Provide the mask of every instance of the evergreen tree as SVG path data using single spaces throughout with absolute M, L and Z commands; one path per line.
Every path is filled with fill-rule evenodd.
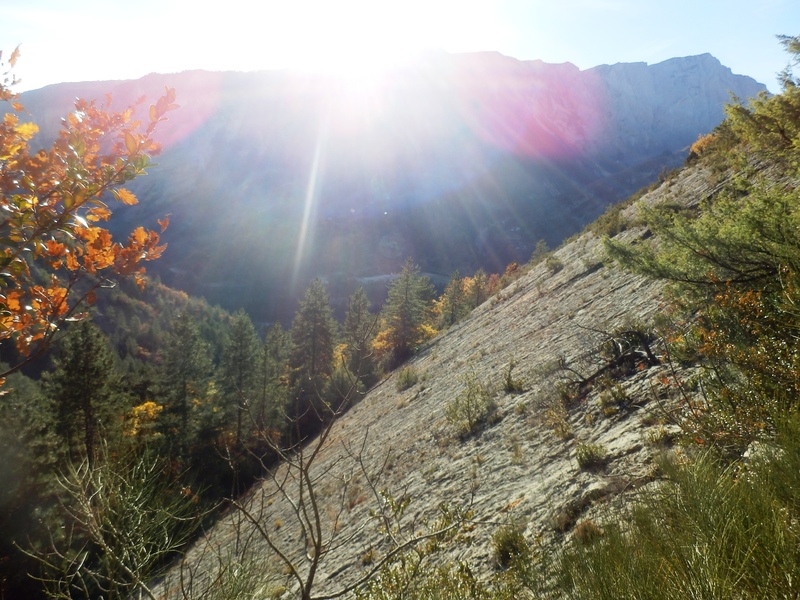
M 342 342 L 346 345 L 345 354 L 346 369 L 353 375 L 358 377 L 368 388 L 374 381 L 375 362 L 373 358 L 372 342 L 376 333 L 377 325 L 376 317 L 370 311 L 370 302 L 363 288 L 358 288 L 349 298 L 342 331 Z
M 166 424 L 168 437 L 177 444 L 178 452 L 182 459 L 187 459 L 193 434 L 190 428 L 190 415 L 193 410 L 193 404 L 205 401 L 212 367 L 208 344 L 201 337 L 196 323 L 187 314 L 181 314 L 174 321 L 172 331 L 167 338 L 162 367 L 161 385 L 163 392 L 162 396 L 166 406 Z
M 387 301 L 381 313 L 382 328 L 376 339 L 375 347 L 387 360 L 392 368 L 408 359 L 415 351 L 418 345 L 436 332 L 430 327 L 430 314 L 434 293 L 433 287 L 428 278 L 420 275 L 420 269 L 409 258 L 404 265 L 399 276 L 390 283 Z
M 260 355 L 263 350 L 250 317 L 241 308 L 233 316 L 224 346 L 219 377 L 220 391 L 226 414 L 232 414 L 235 422 L 235 442 L 237 447 L 241 445 L 244 414 L 247 407 L 252 405 L 257 392 L 257 369 L 261 361 Z
M 465 317 L 469 310 L 467 299 L 464 289 L 464 281 L 457 270 L 452 275 L 444 291 L 440 300 L 440 307 L 441 311 L 440 320 L 440 327 L 445 328 L 453 325 Z
M 470 309 L 473 309 L 481 305 L 488 298 L 488 277 L 483 269 L 478 269 L 470 280 L 466 290 L 467 298 Z
M 107 429 L 113 426 L 119 413 L 119 407 L 114 405 L 115 357 L 109 347 L 107 339 L 100 329 L 88 320 L 72 324 L 68 333 L 61 341 L 54 360 L 55 370 L 49 378 L 47 388 L 53 406 L 55 430 L 64 445 L 66 453 L 74 460 L 84 457 L 92 464 L 101 428 Z
M 315 279 L 306 291 L 294 319 L 291 330 L 292 346 L 290 361 L 294 381 L 313 382 L 324 378 L 330 375 L 332 368 L 334 344 L 336 332 L 336 325 L 332 315 L 328 293 L 320 279 Z
M 328 293 L 320 279 L 315 279 L 306 291 L 294 319 L 291 331 L 292 345 L 289 363 L 291 374 L 291 379 L 296 396 L 296 401 L 293 413 L 289 417 L 296 420 L 313 411 L 321 421 L 323 417 L 327 383 L 333 368 L 333 357 L 336 334 L 336 323 L 333 318 Z
M 285 418 L 284 414 L 289 388 L 287 375 L 287 368 L 291 346 L 291 334 L 283 328 L 280 323 L 275 323 L 266 333 L 260 358 L 261 362 L 260 367 L 257 372 L 257 401 L 253 411 L 255 423 L 258 429 L 262 431 L 269 429 L 280 430 L 284 424 Z

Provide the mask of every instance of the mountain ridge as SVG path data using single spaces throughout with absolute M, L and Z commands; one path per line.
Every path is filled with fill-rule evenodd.
M 631 63 L 581 70 L 568 63 L 557 65 L 485 53 L 466 55 L 438 54 L 417 68 L 396 69 L 363 90 L 331 77 L 289 71 L 241 72 L 186 72 L 171 76 L 153 74 L 111 86 L 115 105 L 122 106 L 144 94 L 152 98 L 167 85 L 178 88 L 179 109 L 161 129 L 165 148 L 154 169 L 132 187 L 142 201 L 135 214 L 147 213 L 147 223 L 172 213 L 172 225 L 163 236 L 170 245 L 164 260 L 153 269 L 166 283 L 232 309 L 244 306 L 257 321 L 289 321 L 297 295 L 315 275 L 328 277 L 334 301 L 341 301 L 358 285 L 368 285 L 369 278 L 393 273 L 409 255 L 426 271 L 446 279 L 452 271 L 499 271 L 512 261 L 525 262 L 540 238 L 554 246 L 598 216 L 610 202 L 618 201 L 683 161 L 686 147 L 721 121 L 729 88 L 745 99 L 766 89 L 749 78 L 738 76 L 705 55 L 649 65 Z M 108 86 L 103 84 L 65 84 L 23 94 L 23 99 L 45 138 L 53 135 L 74 94 L 101 96 Z M 116 235 L 126 235 L 131 226 L 122 209 Z M 384 288 L 369 289 L 374 304 L 380 303 Z

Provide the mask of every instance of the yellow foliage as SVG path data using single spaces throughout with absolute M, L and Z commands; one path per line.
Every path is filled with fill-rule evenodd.
M 333 355 L 333 359 L 332 364 L 336 366 L 337 365 L 342 365 L 346 363 L 346 353 L 349 346 L 345 343 L 340 343 L 334 348 Z
M 690 156 L 694 155 L 699 157 L 711 147 L 717 138 L 716 134 L 711 133 L 703 135 L 700 135 L 696 141 L 690 146 Z
M 135 437 L 140 435 L 143 430 L 151 430 L 163 410 L 163 406 L 159 405 L 152 401 L 147 401 L 142 404 L 136 406 L 132 408 L 125 427 L 124 434 L 129 437 Z

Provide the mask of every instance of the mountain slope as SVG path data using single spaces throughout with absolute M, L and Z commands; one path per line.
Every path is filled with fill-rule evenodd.
M 621 329 L 645 330 L 660 308 L 661 284 L 603 264 L 602 244 L 594 233 L 584 233 L 474 312 L 471 317 L 433 341 L 410 364 L 421 380 L 407 390 L 398 391 L 397 372 L 370 392 L 335 424 L 310 474 L 320 498 L 325 531 L 334 538 L 334 547 L 322 560 L 315 593 L 330 594 L 355 581 L 368 570 L 367 555 L 378 560 L 388 545 L 370 514 L 380 510 L 382 501 L 373 494 L 370 486 L 410 500 L 405 522 L 416 532 L 424 517 L 433 518 L 441 503 L 474 509 L 474 544 L 450 544 L 441 560 L 465 560 L 476 572 L 486 574 L 493 569 L 490 538 L 496 528 L 512 519 L 523 525 L 526 538 L 554 549 L 570 534 L 576 522 L 608 509 L 649 481 L 657 443 L 669 439 L 670 432 L 658 423 L 671 401 L 672 366 L 638 363 L 633 369 L 612 371 L 602 349 Z M 262 559 L 276 597 L 298 597 L 259 533 L 234 510 L 188 553 L 186 560 L 198 579 L 218 568 L 217 557 L 236 556 L 237 548 Z M 246 505 L 275 544 L 299 565 L 305 565 L 303 537 L 293 507 L 281 497 L 275 482 L 286 482 L 283 467 L 247 498 Z M 447 405 L 473 381 L 495 390 L 497 416 L 477 435 L 461 439 L 446 417 Z M 709 173 L 694 167 L 642 198 L 644 203 L 668 201 L 691 203 L 712 191 Z M 582 470 L 575 457 L 582 444 L 601 444 L 607 452 L 604 466 Z M 504 373 L 512 359 L 516 365 L 513 377 L 524 379 L 522 394 L 503 392 Z M 619 236 L 630 240 L 648 235 L 645 229 L 633 226 Z M 166 580 L 163 589 L 177 589 L 177 578 Z M 585 386 L 569 385 L 580 376 Z M 635 216 L 636 207 L 627 210 L 626 218 Z
M 166 85 L 176 88 L 181 107 L 161 129 L 166 149 L 149 176 L 135 186 L 152 221 L 170 212 L 173 224 L 164 237 L 171 247 L 158 269 L 165 282 L 233 309 L 244 305 L 255 320 L 290 320 L 296 296 L 313 276 L 325 275 L 335 300 L 343 298 L 369 277 L 394 272 L 409 255 L 426 271 L 446 277 L 454 270 L 502 270 L 510 261 L 526 261 L 539 238 L 553 246 L 598 216 L 609 203 L 620 200 L 682 160 L 685 147 L 720 122 L 729 91 L 747 99 L 765 88 L 750 78 L 734 75 L 710 55 L 674 59 L 650 66 L 643 63 L 607 65 L 581 71 L 572 65 L 520 61 L 494 53 L 435 55 L 414 68 L 398 69 L 372 81 L 357 82 L 294 72 L 153 74 L 136 81 L 63 84 L 25 93 L 23 100 L 46 137 L 52 135 L 74 96 L 97 97 L 111 91 L 118 107 L 145 95 L 153 99 Z M 372 296 L 376 302 L 384 289 L 379 285 Z M 123 215 L 120 233 L 130 228 Z

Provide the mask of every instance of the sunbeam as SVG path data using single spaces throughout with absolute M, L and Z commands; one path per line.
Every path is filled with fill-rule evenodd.
M 323 117 L 317 139 L 304 201 L 303 215 L 298 236 L 291 284 L 293 290 L 296 287 L 304 258 L 310 248 L 311 242 L 310 232 L 313 222 L 313 217 L 316 209 L 321 171 L 321 167 L 328 135 L 328 117 Z

